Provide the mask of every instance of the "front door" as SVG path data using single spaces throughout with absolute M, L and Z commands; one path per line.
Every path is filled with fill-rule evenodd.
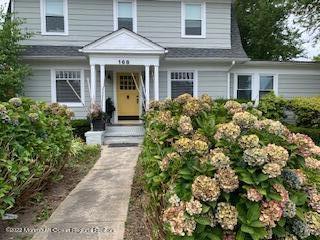
M 118 73 L 117 76 L 117 102 L 118 116 L 119 120 L 135 120 L 139 119 L 139 93 L 137 84 L 139 84 L 138 78 L 138 74 L 134 74 L 135 80 L 132 76 L 132 73 Z

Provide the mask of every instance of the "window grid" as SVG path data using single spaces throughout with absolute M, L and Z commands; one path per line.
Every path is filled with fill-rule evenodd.
M 172 98 L 175 98 L 185 93 L 188 93 L 194 96 L 195 78 L 195 72 L 193 71 L 174 71 L 170 73 L 171 92 L 170 94 Z
M 56 70 L 55 73 L 55 77 L 56 101 L 60 103 L 71 104 L 81 104 L 82 98 L 81 74 L 81 71 Z

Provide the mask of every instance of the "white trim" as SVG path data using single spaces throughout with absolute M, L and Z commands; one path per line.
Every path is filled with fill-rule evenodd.
M 146 97 L 146 101 L 145 99 L 146 110 L 150 109 L 149 108 L 150 98 L 150 65 L 145 65 L 145 81 Z
M 118 106 L 117 89 L 117 72 L 115 71 L 113 71 L 113 97 L 114 105 L 116 109 L 114 112 L 114 124 L 117 124 L 118 122 Z
M 59 71 L 76 71 L 80 72 L 80 86 L 81 102 L 77 103 L 59 102 L 58 103 L 62 105 L 65 105 L 69 107 L 84 107 L 85 103 L 85 69 L 81 68 L 82 69 L 75 69 L 60 67 L 62 68 L 56 67 L 58 68 L 52 68 L 50 69 L 51 81 L 51 102 L 53 103 L 57 103 L 56 81 L 56 72 Z
M 159 86 L 159 66 L 155 65 L 154 68 L 154 98 L 157 102 L 159 99 L 159 89 L 160 91 Z
M 193 72 L 194 76 L 193 80 L 192 78 L 193 84 L 193 95 L 194 97 L 198 97 L 198 81 L 199 83 L 198 76 L 198 70 L 190 70 L 190 68 L 187 70 L 175 69 L 171 69 L 167 71 L 167 97 L 171 99 L 172 97 L 172 81 L 175 81 L 171 79 L 171 73 L 174 72 Z
M 201 39 L 206 38 L 206 28 L 207 26 L 206 21 L 207 16 L 206 9 L 206 2 L 199 3 L 195 2 L 186 2 L 182 1 L 181 4 L 181 38 L 192 38 Z M 186 4 L 200 4 L 201 6 L 201 35 L 186 35 L 185 32 L 185 16 Z
M 41 33 L 42 35 L 55 36 L 65 36 L 69 35 L 69 25 L 68 8 L 68 0 L 63 0 L 64 10 L 64 32 L 47 32 L 46 29 L 46 0 L 40 0 L 40 8 L 41 26 Z
M 133 27 L 133 32 L 137 33 L 137 0 L 113 0 L 113 17 L 114 27 L 114 31 L 117 31 L 118 29 L 118 2 L 131 2 L 132 4 L 132 9 Z

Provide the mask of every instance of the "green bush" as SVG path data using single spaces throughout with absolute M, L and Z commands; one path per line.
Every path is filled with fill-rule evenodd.
M 296 115 L 297 119 L 297 124 L 298 126 L 309 127 L 320 128 L 320 96 L 318 97 L 299 97 L 292 99 L 289 103 L 289 108 L 293 110 Z
M 278 239 L 290 240 L 295 239 L 305 239 L 312 240 L 319 239 L 320 231 L 320 194 L 313 185 L 316 179 L 306 178 L 305 171 L 320 171 L 320 148 L 306 135 L 293 133 L 280 122 L 263 118 L 260 113 L 249 104 L 245 106 L 230 100 L 224 105 L 215 103 L 207 96 L 196 99 L 188 95 L 183 95 L 172 101 L 152 102 L 150 111 L 145 115 L 146 133 L 140 160 L 144 169 L 144 178 L 150 201 L 148 208 L 154 230 L 153 234 L 155 239 L 186 239 L 190 240 L 207 239 L 235 239 L 239 240 Z
M 258 109 L 262 112 L 265 117 L 271 119 L 280 121 L 284 120 L 285 116 L 285 111 L 287 103 L 287 102 L 288 101 L 281 97 L 276 96 L 272 91 L 271 93 L 270 93 L 266 95 L 260 100 Z
M 78 137 L 82 139 L 85 140 L 85 133 L 89 131 L 90 131 L 91 127 L 90 125 L 90 121 L 86 119 L 78 119 L 76 120 L 72 120 L 71 125 L 72 123 L 73 133 L 75 137 Z
M 0 103 L 0 215 L 2 215 L 15 205 L 17 199 L 25 199 L 41 188 L 49 176 L 59 171 L 64 165 L 68 156 L 73 138 L 72 134 L 71 121 L 72 113 L 68 109 L 57 104 L 46 105 L 46 103 L 38 102 L 28 99 L 13 98 L 8 102 Z

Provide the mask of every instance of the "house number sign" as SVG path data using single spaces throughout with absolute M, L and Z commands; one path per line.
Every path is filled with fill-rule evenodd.
M 124 65 L 129 65 L 130 63 L 130 61 L 128 60 L 123 59 L 121 60 L 120 58 L 119 63 L 119 64 Z

